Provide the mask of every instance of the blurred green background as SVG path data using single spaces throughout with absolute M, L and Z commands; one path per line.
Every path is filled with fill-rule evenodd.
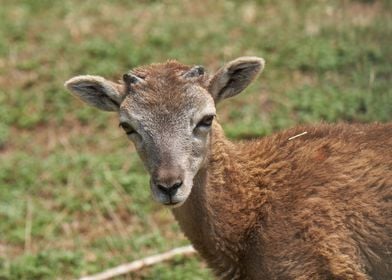
M 191 65 L 202 64 L 212 71 L 231 59 L 244 55 L 256 55 L 266 58 L 266 68 L 258 80 L 240 96 L 222 103 L 217 112 L 228 136 L 234 140 L 262 136 L 299 123 L 332 122 L 342 121 L 355 122 L 387 121 L 392 119 L 391 77 L 392 73 L 392 1 L 313 1 L 276 1 L 270 0 L 248 1 L 132 1 L 128 0 L 98 1 L 1 0 L 0 15 L 0 279 L 72 279 L 188 243 L 168 210 L 154 203 L 149 195 L 148 178 L 125 135 L 118 127 L 117 115 L 102 112 L 85 106 L 70 96 L 63 87 L 64 81 L 77 74 L 94 74 L 117 80 L 127 70 L 138 65 L 175 59 Z M 176 259 L 119 279 L 211 279 L 211 274 L 199 258 Z

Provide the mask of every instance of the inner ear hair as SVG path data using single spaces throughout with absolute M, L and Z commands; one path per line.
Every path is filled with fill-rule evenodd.
M 122 85 L 109 81 L 102 77 L 98 76 L 86 75 L 78 76 L 72 78 L 65 83 L 66 88 L 75 96 L 86 103 L 102 110 L 109 111 L 118 111 L 120 104 L 122 100 L 122 93 L 123 95 Z
M 213 97 L 216 102 L 236 95 L 244 90 L 257 76 L 262 70 L 264 66 L 264 59 L 257 57 L 240 57 L 228 63 L 218 70 L 214 76 L 211 80 L 209 86 L 209 91 Z

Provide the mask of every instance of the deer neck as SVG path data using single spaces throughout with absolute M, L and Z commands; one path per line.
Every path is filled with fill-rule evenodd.
M 190 196 L 187 200 L 181 207 L 173 209 L 174 215 L 186 236 L 189 238 L 195 247 L 203 256 L 207 261 L 220 262 L 226 262 L 221 258 L 233 259 L 230 257 L 236 255 L 237 248 L 230 244 L 237 244 L 238 239 L 242 237 L 243 225 L 240 224 L 238 218 L 239 207 L 236 205 L 241 202 L 235 200 L 241 198 L 238 194 L 238 185 L 241 178 L 240 168 L 236 162 L 236 150 L 234 144 L 227 140 L 220 125 L 214 122 L 211 133 L 210 146 L 210 151 L 205 165 L 194 178 L 194 184 Z

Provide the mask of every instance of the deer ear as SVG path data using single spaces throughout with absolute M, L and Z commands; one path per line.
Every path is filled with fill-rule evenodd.
M 218 70 L 211 80 L 208 88 L 216 103 L 226 98 L 236 95 L 244 90 L 255 78 L 262 70 L 264 67 L 264 59 L 257 57 L 240 57 L 228 63 Z
M 74 77 L 67 81 L 64 85 L 72 94 L 80 99 L 86 103 L 99 109 L 106 111 L 118 111 L 122 100 L 123 91 L 123 85 L 112 82 L 105 79 L 99 76 L 84 75 Z

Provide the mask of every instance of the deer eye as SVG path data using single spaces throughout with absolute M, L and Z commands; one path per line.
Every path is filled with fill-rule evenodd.
M 205 128 L 209 128 L 212 124 L 214 117 L 214 115 L 206 115 L 208 116 L 204 116 L 199 122 L 196 127 L 199 128 L 203 127 Z
M 136 133 L 136 132 L 130 124 L 123 122 L 122 122 L 118 125 L 123 128 L 123 129 L 127 135 L 132 135 L 130 134 Z

